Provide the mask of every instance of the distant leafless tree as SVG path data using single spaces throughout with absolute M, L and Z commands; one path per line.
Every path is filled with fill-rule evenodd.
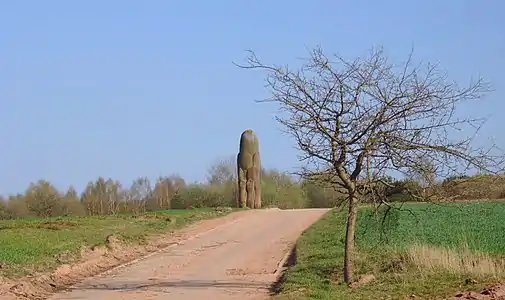
M 172 180 L 168 177 L 159 176 L 157 180 L 153 192 L 153 196 L 155 199 L 159 210 L 160 209 L 171 209 L 171 199 L 175 193 L 175 189 L 173 185 Z
M 89 215 L 97 215 L 99 214 L 97 202 L 97 198 L 95 196 L 95 185 L 93 181 L 89 181 L 85 188 L 85 189 L 82 194 L 82 202 L 86 207 L 88 216 Z
M 258 102 L 275 102 L 281 107 L 277 120 L 295 140 L 301 154 L 300 159 L 308 164 L 299 172 L 306 178 L 319 177 L 331 182 L 347 194 L 348 210 L 344 265 L 344 281 L 349 284 L 353 279 L 353 265 L 354 243 L 358 207 L 364 196 L 374 191 L 377 186 L 389 184 L 382 179 L 391 172 L 426 174 L 434 172 L 439 176 L 464 172 L 470 168 L 487 172 L 495 172 L 503 166 L 502 156 L 493 156 L 491 149 L 477 149 L 472 146 L 473 133 L 481 127 L 483 119 L 459 117 L 456 110 L 463 102 L 480 100 L 484 94 L 490 91 L 489 87 L 480 77 L 463 88 L 448 79 L 445 73 L 440 71 L 437 65 L 425 64 L 414 65 L 411 54 L 401 66 L 391 63 L 381 48 L 371 50 L 368 54 L 350 61 L 338 55 L 326 56 L 321 48 L 315 48 L 299 68 L 262 63 L 252 50 L 246 63 L 238 67 L 266 71 L 266 86 L 272 95 L 267 99 Z M 472 135 L 458 138 L 457 132 L 472 131 Z M 388 205 L 386 198 L 381 197 L 377 200 L 383 205 Z
M 134 213 L 141 213 L 145 212 L 146 202 L 152 199 L 153 193 L 149 179 L 146 177 L 138 177 L 133 183 L 130 189 L 131 196 L 134 204 Z
M 67 190 L 63 195 L 61 201 L 62 206 L 60 214 L 64 216 L 80 216 L 85 215 L 86 212 L 84 207 L 80 200 L 79 196 L 74 186 L 70 186 Z
M 53 185 L 48 182 L 40 179 L 37 183 L 32 183 L 26 192 L 25 197 L 27 205 L 29 210 L 33 212 L 36 216 L 45 218 L 55 216 L 60 213 L 59 209 L 61 208 L 61 200 L 62 196 Z
M 99 214 L 104 216 L 107 212 L 107 200 L 108 202 L 107 185 L 106 180 L 102 177 L 100 176 L 96 181 L 94 185 L 94 195 L 96 198 L 99 205 Z
M 106 191 L 108 206 L 108 213 L 111 214 L 116 214 L 119 212 L 121 197 L 121 191 L 122 187 L 120 182 L 118 181 L 114 181 L 113 179 L 109 178 L 105 183 Z
M 237 179 L 237 168 L 236 157 L 230 155 L 230 157 L 216 161 L 215 163 L 211 165 L 208 171 L 207 179 L 210 185 L 221 185 L 226 183 L 231 182 L 235 183 Z

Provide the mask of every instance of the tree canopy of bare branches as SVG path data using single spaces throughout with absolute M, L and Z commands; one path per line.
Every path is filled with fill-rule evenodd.
M 263 63 L 251 50 L 246 63 L 238 66 L 247 69 L 259 69 L 266 72 L 266 87 L 270 92 L 270 97 L 258 102 L 276 102 L 279 106 L 280 112 L 276 119 L 295 140 L 305 165 L 300 174 L 306 178 L 323 177 L 348 195 L 349 212 L 347 221 L 346 250 L 344 265 L 344 279 L 348 284 L 353 280 L 352 258 L 358 205 L 365 195 L 378 186 L 388 184 L 383 178 L 394 173 L 419 174 L 427 179 L 464 172 L 470 168 L 483 172 L 496 172 L 502 169 L 503 163 L 502 156 L 492 154 L 493 146 L 486 149 L 474 148 L 472 144 L 474 133 L 480 129 L 484 119 L 463 117 L 458 114 L 458 107 L 465 102 L 481 100 L 484 95 L 490 91 L 489 85 L 479 77 L 463 87 L 449 80 L 448 75 L 433 64 L 413 64 L 412 53 L 404 63 L 395 64 L 390 61 L 382 48 L 373 49 L 363 56 L 350 61 L 338 55 L 327 56 L 319 46 L 311 51 L 309 57 L 298 68 Z M 387 199 L 380 197 L 380 203 L 387 204 Z

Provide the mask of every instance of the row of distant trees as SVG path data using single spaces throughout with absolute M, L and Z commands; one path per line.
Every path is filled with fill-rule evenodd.
M 206 183 L 188 183 L 181 177 L 177 175 L 159 177 L 153 183 L 148 177 L 140 177 L 127 186 L 114 179 L 101 177 L 89 182 L 82 193 L 78 193 L 73 186 L 64 191 L 59 190 L 47 180 L 41 180 L 30 184 L 24 193 L 3 197 L 0 201 L 0 219 L 32 217 L 76 216 L 95 215 L 105 215 L 123 213 L 140 213 L 157 210 L 208 207 L 236 206 L 237 187 L 236 172 L 236 166 L 233 158 L 215 163 L 208 171 L 208 177 Z M 332 207 L 336 201 L 337 194 L 326 191 L 322 193 L 315 193 L 308 183 L 302 184 L 287 173 L 273 169 L 269 170 L 264 169 L 262 173 L 263 197 L 263 205 L 284 208 L 297 208 L 315 206 Z
M 0 198 L 0 219 L 35 217 L 106 215 L 124 213 L 140 213 L 159 210 L 207 207 L 236 207 L 237 188 L 236 179 L 236 168 L 233 158 L 215 163 L 208 171 L 208 177 L 206 183 L 187 183 L 182 177 L 175 175 L 157 178 L 154 183 L 145 177 L 139 177 L 128 187 L 116 180 L 99 177 L 94 181 L 89 182 L 81 194 L 72 186 L 65 191 L 59 190 L 48 181 L 43 180 L 30 184 L 25 193 Z M 340 191 L 326 181 L 315 178 L 311 180 L 297 180 L 290 174 L 273 169 L 263 169 L 262 174 L 262 200 L 265 207 L 293 208 L 316 207 L 332 207 L 342 204 L 346 199 L 345 192 Z M 505 182 L 497 182 L 494 176 L 483 176 L 448 178 L 436 185 L 438 194 L 449 199 L 496 198 L 501 198 L 505 195 L 504 190 Z M 391 186 L 382 192 L 391 201 L 417 201 L 411 194 L 418 194 L 424 186 L 422 180 L 415 178 L 399 180 L 389 177 L 384 179 Z M 433 184 L 429 187 L 433 191 Z

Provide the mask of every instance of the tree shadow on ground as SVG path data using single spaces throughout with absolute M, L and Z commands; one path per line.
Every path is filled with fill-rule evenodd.
M 65 290 L 69 291 L 100 290 L 117 291 L 138 291 L 153 288 L 178 288 L 201 289 L 215 288 L 230 289 L 264 289 L 269 291 L 271 295 L 277 294 L 286 279 L 286 269 L 295 265 L 296 263 L 297 254 L 296 247 L 294 247 L 285 263 L 281 266 L 282 270 L 277 280 L 272 284 L 265 282 L 241 280 L 179 280 L 169 281 L 152 279 L 154 280 L 136 281 L 117 281 L 109 283 L 91 283 L 79 285 Z
M 250 281 L 238 281 L 216 280 L 179 280 L 173 281 L 151 280 L 146 281 L 132 281 L 118 282 L 103 284 L 92 284 L 84 285 L 69 289 L 70 290 L 98 290 L 121 291 L 132 291 L 153 288 L 192 288 L 196 289 L 201 288 L 225 288 L 248 289 L 269 288 L 269 285 L 266 283 Z
M 277 280 L 271 285 L 269 289 L 270 293 L 272 296 L 278 294 L 281 290 L 283 284 L 285 283 L 287 274 L 287 269 L 296 265 L 297 259 L 297 249 L 296 244 L 292 249 L 288 258 L 284 264 L 284 265 L 280 267 L 284 269 L 281 273 Z

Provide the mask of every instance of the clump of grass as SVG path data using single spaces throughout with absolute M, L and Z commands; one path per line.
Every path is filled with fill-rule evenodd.
M 445 247 L 417 244 L 408 248 L 407 257 L 412 264 L 417 267 L 420 273 L 427 273 L 444 272 L 457 275 L 468 275 L 474 278 L 491 277 L 499 278 L 505 276 L 505 261 L 501 258 L 484 253 L 471 250 L 468 246 L 460 249 L 453 249 Z

